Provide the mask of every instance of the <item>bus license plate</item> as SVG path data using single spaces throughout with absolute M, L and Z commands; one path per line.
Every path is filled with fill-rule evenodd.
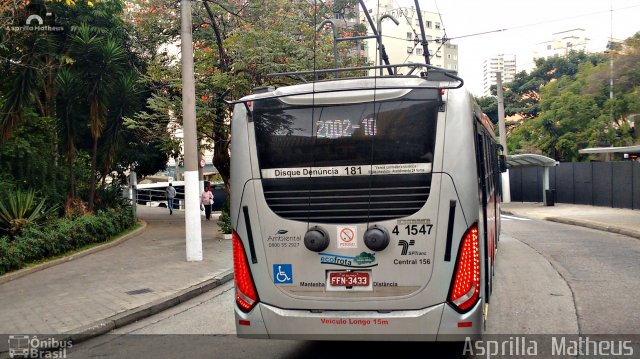
M 351 271 L 329 271 L 327 278 L 327 290 L 372 290 L 372 285 L 370 278 L 370 272 L 366 271 L 357 271 L 359 272 Z

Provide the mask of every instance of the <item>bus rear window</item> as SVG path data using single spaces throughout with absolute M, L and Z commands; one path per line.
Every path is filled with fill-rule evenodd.
M 259 162 L 261 169 L 335 166 L 352 165 L 388 165 L 408 163 L 431 163 L 433 158 L 438 102 L 428 91 L 415 90 L 403 98 L 388 101 L 338 105 L 308 106 L 290 106 L 277 99 L 254 101 L 254 119 Z

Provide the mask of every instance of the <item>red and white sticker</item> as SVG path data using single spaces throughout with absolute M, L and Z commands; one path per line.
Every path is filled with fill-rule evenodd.
M 357 248 L 357 226 L 337 226 L 337 238 L 338 248 Z

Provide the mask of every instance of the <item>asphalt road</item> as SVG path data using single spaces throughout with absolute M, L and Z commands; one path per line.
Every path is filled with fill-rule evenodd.
M 503 232 L 519 240 L 546 258 L 569 286 L 572 291 L 578 326 L 580 334 L 640 334 L 640 286 L 640 240 L 625 236 L 585 228 L 538 220 L 524 221 L 513 220 L 504 223 Z
M 497 280 L 490 309 L 487 334 L 525 335 L 530 334 L 640 334 L 640 301 L 636 300 L 640 292 L 637 285 L 640 272 L 640 241 L 629 237 L 550 222 L 506 217 L 503 223 L 503 234 L 498 248 L 496 276 Z M 172 309 L 76 346 L 68 354 L 69 358 L 257 358 L 372 358 L 389 357 L 381 353 L 390 351 L 398 358 L 410 357 L 451 358 L 462 357 L 462 346 L 447 344 L 379 342 L 370 343 L 251 340 L 238 339 L 234 335 L 232 282 Z M 635 354 L 640 355 L 636 335 L 634 339 Z

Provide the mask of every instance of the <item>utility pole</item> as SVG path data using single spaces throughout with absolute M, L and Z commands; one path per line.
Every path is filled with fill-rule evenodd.
M 195 98 L 194 70 L 192 40 L 192 23 L 191 0 L 181 0 L 181 44 L 182 78 L 183 120 L 184 160 L 185 169 L 184 173 L 185 193 L 185 213 L 186 251 L 187 261 L 202 261 L 203 257 L 202 251 L 201 218 L 199 200 L 200 194 L 198 172 L 198 150 L 196 130 Z
M 203 191 L 204 189 L 204 173 L 205 161 L 201 151 L 200 151 L 198 146 L 198 171 L 199 187 L 199 191 Z
M 614 115 L 614 105 L 613 101 L 614 97 L 613 90 L 613 50 L 610 50 L 610 96 L 611 108 L 610 115 L 612 124 L 615 120 Z
M 611 2 L 610 19 L 610 39 L 609 43 L 610 67 L 610 93 L 611 111 L 610 115 L 612 124 L 615 120 L 614 116 L 613 87 L 613 52 L 614 48 L 613 37 L 613 7 Z
M 499 132 L 500 142 L 503 148 L 503 153 L 506 157 L 507 153 L 506 132 L 505 120 L 504 101 L 502 83 L 502 77 L 501 79 L 502 72 L 498 71 L 496 74 L 497 96 L 498 106 Z M 505 173 L 502 173 L 502 201 L 505 203 L 510 203 L 510 190 L 509 173 L 508 168 Z

